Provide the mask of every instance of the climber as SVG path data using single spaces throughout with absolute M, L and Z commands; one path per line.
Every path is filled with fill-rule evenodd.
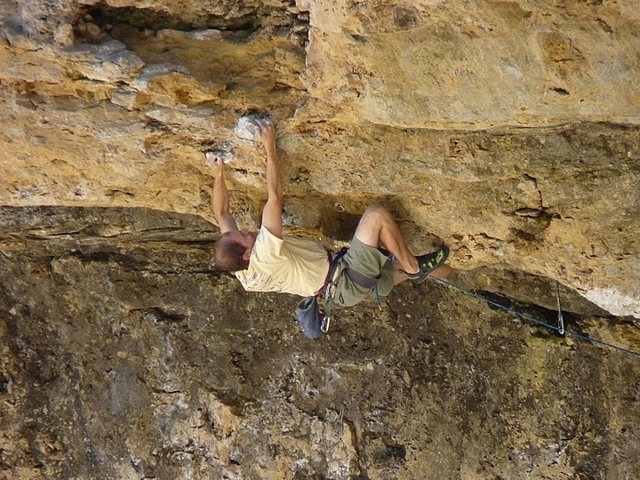
M 365 211 L 357 227 L 349 248 L 338 255 L 328 253 L 319 243 L 309 239 L 284 235 L 282 221 L 283 197 L 282 172 L 276 149 L 276 136 L 274 124 L 269 118 L 255 120 L 256 138 L 261 141 L 266 151 L 266 180 L 268 197 L 262 213 L 261 229 L 257 232 L 238 228 L 229 208 L 228 190 L 225 183 L 223 159 L 213 152 L 207 152 L 205 157 L 214 174 L 213 209 L 221 230 L 221 237 L 216 241 L 214 257 L 216 264 L 227 271 L 234 272 L 246 291 L 283 292 L 309 297 L 325 293 L 328 285 L 332 286 L 330 301 L 342 306 L 352 306 L 362 301 L 370 292 L 375 291 L 376 297 L 388 295 L 395 285 L 405 280 L 420 284 L 430 275 L 445 279 L 453 270 L 445 263 L 449 250 L 444 246 L 431 253 L 417 257 L 412 254 L 398 226 L 387 209 L 379 205 L 371 205 Z M 301 325 L 310 338 L 317 337 L 318 325 L 314 325 L 315 337 Z

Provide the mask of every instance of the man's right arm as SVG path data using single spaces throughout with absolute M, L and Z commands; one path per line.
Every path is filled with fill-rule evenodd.
M 213 211 L 219 225 L 222 234 L 238 229 L 235 220 L 231 214 L 229 208 L 229 196 L 224 175 L 224 163 L 221 157 L 211 152 L 207 152 L 206 157 L 207 164 L 212 168 L 214 175 L 214 186 L 212 202 Z

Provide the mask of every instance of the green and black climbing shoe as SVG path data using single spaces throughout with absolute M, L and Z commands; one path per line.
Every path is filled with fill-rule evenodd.
M 407 274 L 408 278 L 415 284 L 422 284 L 432 272 L 446 262 L 449 254 L 449 250 L 447 246 L 443 246 L 434 252 L 416 257 L 417 258 L 420 270 L 414 274 Z

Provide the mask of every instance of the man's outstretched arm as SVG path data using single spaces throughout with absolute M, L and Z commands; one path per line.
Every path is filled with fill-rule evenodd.
M 283 196 L 282 171 L 276 149 L 276 135 L 274 126 L 271 120 L 263 120 L 258 122 L 259 131 L 258 135 L 264 146 L 266 151 L 267 160 L 266 171 L 266 179 L 268 194 L 268 198 L 263 210 L 262 219 L 262 224 L 274 235 L 279 238 L 283 237 L 282 228 L 282 214 L 284 195 Z
M 213 152 L 206 152 L 206 163 L 211 167 L 215 178 L 212 202 L 213 211 L 215 216 L 218 221 L 222 234 L 234 230 L 238 230 L 235 220 L 231 214 L 229 208 L 229 197 L 224 176 L 224 163 L 221 157 Z

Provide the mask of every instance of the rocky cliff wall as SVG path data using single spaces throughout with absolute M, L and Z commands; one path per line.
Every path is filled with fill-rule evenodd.
M 283 330 L 294 299 L 268 296 L 247 297 L 208 263 L 214 229 L 210 207 L 212 179 L 202 161 L 203 150 L 220 150 L 228 162 L 233 211 L 245 226 L 256 226 L 265 196 L 263 158 L 257 145 L 233 135 L 238 116 L 250 110 L 270 111 L 277 123 L 286 183 L 285 223 L 290 231 L 316 236 L 328 244 L 349 240 L 361 211 L 374 200 L 392 208 L 416 252 L 446 241 L 463 284 L 553 309 L 555 281 L 560 283 L 573 328 L 636 349 L 640 299 L 640 56 L 640 10 L 636 2 L 257 1 L 219 2 L 145 0 L 5 2 L 0 3 L 0 166 L 0 205 L 6 205 L 0 225 L 0 258 L 3 275 L 3 366 L 0 392 L 5 395 L 0 456 L 3 471 L 34 477 L 181 478 L 189 475 L 240 478 L 421 478 L 421 471 L 442 478 L 638 478 L 637 401 L 636 365 L 591 348 L 561 347 L 521 326 L 519 339 L 496 319 L 496 313 L 433 287 L 425 287 L 428 300 L 407 289 L 381 311 L 350 312 L 329 345 L 298 347 L 293 329 Z M 138 384 L 142 372 L 181 383 L 176 389 Z M 188 329 L 181 339 L 188 358 L 178 369 L 173 343 L 175 330 Z M 217 339 L 204 350 L 222 352 L 202 364 L 197 358 L 203 335 Z M 428 340 L 413 337 L 402 315 L 420 319 Z M 87 339 L 115 337 L 143 343 L 130 349 Z M 194 299 L 178 288 L 178 273 L 202 294 Z M 311 384 L 316 377 L 344 383 L 338 390 Z M 118 371 L 104 360 L 116 352 L 124 356 Z M 251 463 L 246 449 L 257 441 L 260 461 Z M 464 414 L 492 389 L 501 394 Z M 174 290 L 176 296 L 165 302 L 150 292 Z M 256 366 L 266 361 L 272 369 L 258 380 Z M 267 421 L 269 414 L 288 423 L 279 430 Z M 477 398 L 465 390 L 469 381 L 482 391 Z M 582 394 L 597 412 L 579 409 Z M 141 409 L 147 413 L 136 427 L 130 419 Z M 243 299 L 236 306 L 221 301 L 229 296 Z M 493 404 L 507 401 L 509 416 Z M 48 374 L 39 373 L 49 360 L 55 361 Z M 276 440 L 257 440 L 262 429 Z M 317 442 L 329 453 L 310 453 Z M 574 420 L 563 423 L 558 407 Z M 51 410 L 52 429 L 42 426 Z M 197 423 L 208 433 L 190 431 Z M 96 355 L 99 367 L 88 369 Z
M 182 2 L 178 8 L 170 2 L 5 2 L 1 51 L 3 174 L 0 201 L 12 205 L 140 206 L 210 216 L 210 178 L 202 163 L 203 149 L 222 149 L 231 165 L 236 214 L 254 225 L 264 194 L 262 158 L 258 149 L 231 132 L 240 114 L 253 108 L 272 112 L 280 129 L 279 143 L 287 174 L 287 217 L 292 225 L 336 238 L 336 224 L 375 199 L 394 207 L 421 249 L 424 236 L 435 235 L 453 247 L 453 265 L 466 269 L 486 265 L 500 265 L 556 279 L 617 315 L 640 316 L 638 245 L 640 69 L 640 15 L 632 2 L 541 2 L 442 3 L 438 2 L 343 2 Z
M 0 476 L 24 479 L 146 479 L 424 479 L 636 479 L 640 473 L 640 372 L 638 358 L 552 335 L 458 293 L 430 283 L 417 288 L 404 284 L 378 308 L 372 300 L 356 309 L 340 310 L 329 334 L 320 341 L 304 341 L 293 319 L 296 297 L 244 292 L 234 279 L 215 270 L 209 261 L 215 229 L 199 217 L 140 209 L 92 208 L 0 208 L 1 224 L 12 227 L 12 236 L 2 238 L 0 261 Z M 610 317 L 585 313 L 566 316 L 571 329 L 607 340 L 640 342 L 638 327 Z M 556 313 L 537 310 L 528 312 L 551 322 Z M 579 311 L 581 297 L 565 294 Z

